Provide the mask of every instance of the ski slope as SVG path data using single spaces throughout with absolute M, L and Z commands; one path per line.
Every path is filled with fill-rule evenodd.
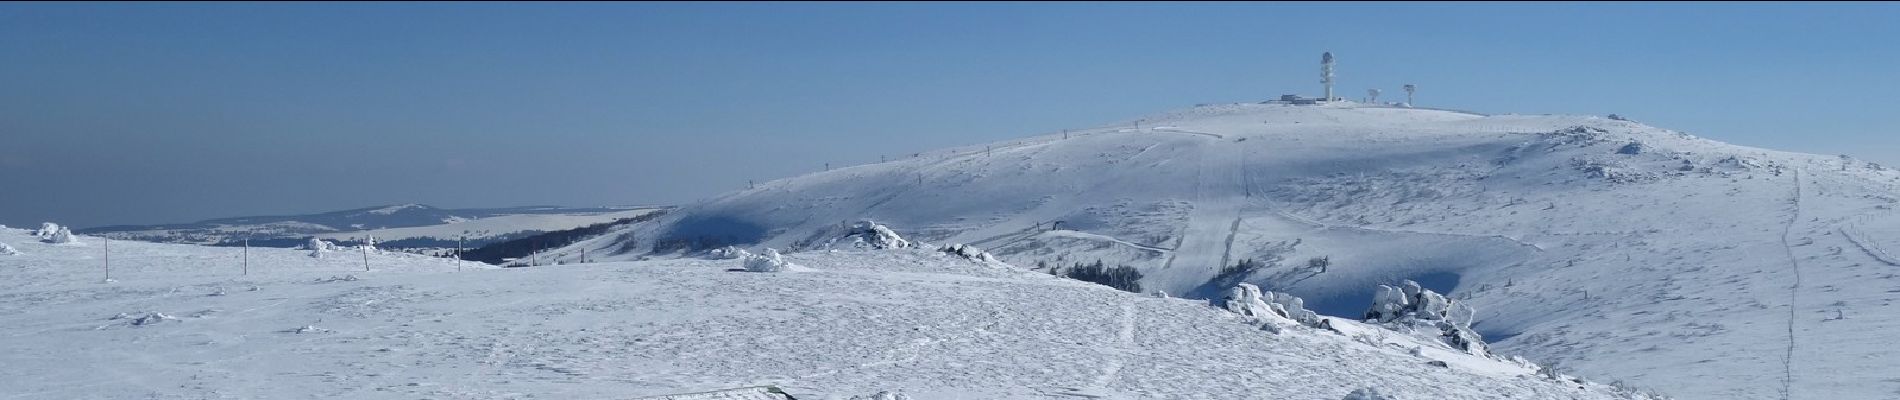
M 741 261 L 684 259 L 515 269 L 467 268 L 459 272 L 441 260 L 372 253 L 373 272 L 353 271 L 341 256 L 318 260 L 291 249 L 253 249 L 251 275 L 238 277 L 229 267 L 236 249 L 143 243 L 114 246 L 114 263 L 128 269 L 115 283 L 100 283 L 93 274 L 98 247 L 43 244 L 20 230 L 0 230 L 0 239 L 23 254 L 0 257 L 0 363 L 0 376 L 8 399 L 124 398 L 387 399 L 639 398 L 773 384 L 802 399 L 843 399 L 891 390 L 918 399 L 1159 399 L 1252 398 L 1335 399 L 1367 386 L 1403 398 L 1518 399 L 1628 399 L 1605 385 L 1539 377 L 1528 366 L 1463 353 L 1370 326 L 1338 320 L 1341 333 L 1301 327 L 1276 333 L 1199 300 L 1157 298 L 920 249 L 788 253 L 798 272 L 738 273 Z
M 1235 282 L 1219 280 L 1222 267 L 1248 258 L 1268 265 L 1237 280 L 1305 297 L 1313 310 L 1340 317 L 1363 311 L 1373 285 L 1412 278 L 1478 308 L 1478 327 L 1498 350 L 1561 366 L 1597 380 L 1621 380 L 1687 399 L 1818 399 L 1891 397 L 1900 392 L 1900 356 L 1884 336 L 1900 327 L 1900 271 L 1890 250 L 1900 244 L 1900 217 L 1893 216 L 1896 171 L 1847 157 L 1792 153 L 1732 145 L 1630 121 L 1591 116 L 1479 114 L 1338 102 L 1319 106 L 1244 104 L 1210 105 L 1146 116 L 1144 121 L 923 153 L 913 157 L 780 179 L 682 208 L 664 218 L 553 252 L 576 260 L 581 249 L 621 260 L 671 257 L 725 244 L 798 249 L 811 247 L 813 237 L 860 218 L 879 221 L 918 241 L 977 244 L 1016 266 L 1064 266 L 1097 260 L 1141 269 L 1143 290 L 1206 299 Z M 1332 261 L 1325 269 L 1308 264 L 1317 257 Z

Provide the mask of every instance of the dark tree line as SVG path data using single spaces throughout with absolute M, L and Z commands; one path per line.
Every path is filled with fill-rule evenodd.
M 1112 287 L 1119 290 L 1138 293 L 1142 292 L 1142 288 L 1139 282 L 1143 276 L 1136 268 L 1127 266 L 1107 267 L 1100 259 L 1091 264 L 1078 263 L 1064 272 L 1066 277 Z
M 465 260 L 476 261 L 499 265 L 507 259 L 525 257 L 541 250 L 569 245 L 577 242 L 604 234 L 618 226 L 648 221 L 658 217 L 667 211 L 661 210 L 639 216 L 617 219 L 613 221 L 595 224 L 571 229 L 547 232 L 531 236 L 495 243 L 473 249 L 466 250 L 460 257 Z

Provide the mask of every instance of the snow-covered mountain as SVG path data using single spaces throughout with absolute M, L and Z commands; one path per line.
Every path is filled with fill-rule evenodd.
M 455 247 L 457 238 L 468 237 L 467 246 L 473 247 L 548 231 L 561 230 L 639 216 L 664 209 L 660 207 L 602 207 L 584 208 L 549 206 L 533 206 L 480 209 L 443 209 L 421 204 L 402 204 L 302 215 L 222 218 L 184 224 L 111 226 L 83 229 L 79 233 L 122 239 L 156 242 L 233 245 L 249 237 L 252 246 L 294 247 L 313 236 L 333 240 L 354 241 L 373 236 L 384 247 L 408 247 L 412 248 Z
M 1249 318 L 1202 301 L 1140 295 L 923 247 L 789 253 L 775 260 L 780 272 L 749 273 L 742 267 L 759 259 L 667 260 L 517 269 L 467 265 L 459 273 L 451 260 L 404 254 L 343 249 L 315 258 L 306 250 L 249 248 L 250 272 L 239 275 L 244 249 L 117 241 L 110 246 L 115 282 L 101 283 L 106 247 L 103 238 L 82 236 L 69 243 L 52 243 L 19 229 L 0 229 L 0 241 L 19 250 L 0 258 L 0 366 L 0 382 L 11 399 L 129 398 L 364 399 L 632 398 L 772 384 L 802 399 L 1233 399 L 1633 399 L 1641 396 L 1609 386 L 1541 373 L 1531 365 L 1473 354 L 1380 327 L 1336 319 L 1323 329 L 1272 318 Z M 658 398 L 780 398 L 753 391 L 754 397 L 691 395 Z
M 1900 260 L 1885 249 L 1900 246 L 1900 216 L 1892 212 L 1898 172 L 1847 157 L 1791 153 L 1732 145 L 1618 118 L 1552 115 L 1496 115 L 1339 102 L 1328 105 L 1231 104 L 1194 107 L 1106 127 L 954 149 L 783 179 L 680 208 L 669 215 L 554 252 L 573 259 L 585 248 L 597 259 L 639 259 L 733 246 L 798 250 L 820 247 L 864 218 L 876 221 L 915 241 L 974 244 L 1015 265 L 1065 269 L 1096 261 L 1139 269 L 1141 290 L 1208 299 L 1241 282 L 1306 298 L 1307 306 L 1326 315 L 1360 317 L 1372 300 L 1371 286 L 1411 279 L 1475 307 L 1476 328 L 1501 352 L 1528 356 L 1600 380 L 1621 380 L 1687 399 L 1819 399 L 1892 397 L 1900 393 L 1900 352 L 1886 337 L 1900 329 Z M 1076 332 L 1072 340 L 1100 340 L 1101 333 Z

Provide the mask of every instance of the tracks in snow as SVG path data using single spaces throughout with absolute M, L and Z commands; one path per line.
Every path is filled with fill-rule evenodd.
M 1801 175 L 1803 170 L 1794 169 L 1794 192 L 1793 201 L 1794 211 L 1781 236 L 1781 242 L 1789 261 L 1794 278 L 1793 284 L 1790 288 L 1789 297 L 1788 319 L 1786 325 L 1788 341 L 1784 355 L 1784 376 L 1782 384 L 1782 399 L 1787 400 L 1792 399 L 1792 360 L 1796 346 L 1795 330 L 1798 293 L 1802 283 L 1800 264 L 1793 251 L 1793 247 L 1790 243 L 1789 238 L 1795 225 L 1799 222 L 1801 215 L 1801 202 L 1803 195 Z
M 1098 392 L 1107 392 L 1110 385 L 1121 376 L 1121 372 L 1125 367 L 1131 354 L 1136 353 L 1135 340 L 1136 308 L 1134 304 L 1135 299 L 1131 298 L 1122 303 L 1120 320 L 1115 351 L 1116 356 L 1109 361 L 1101 374 L 1096 377 L 1092 386 Z
M 1103 241 L 1120 244 L 1139 249 L 1163 253 L 1175 251 L 1175 249 L 1159 247 L 1132 242 L 1106 235 L 1063 229 L 1057 229 L 1035 234 L 1038 236 L 1056 236 Z
M 1246 177 L 1245 148 L 1238 146 L 1213 146 L 1199 157 L 1196 169 L 1192 209 L 1188 215 L 1187 224 L 1175 249 L 1161 268 L 1168 276 L 1156 278 L 1184 287 L 1191 287 L 1205 281 L 1229 261 L 1234 240 L 1252 190 Z M 1173 266 L 1183 263 L 1191 266 L 1185 270 L 1176 270 Z M 1236 160 L 1240 162 L 1223 163 L 1222 160 Z M 1218 138 L 1216 134 L 1198 133 Z
M 1176 133 L 1207 136 L 1218 139 L 1224 139 L 1223 135 L 1212 133 L 1187 130 L 1173 127 L 1155 127 L 1149 129 L 1152 131 L 1159 132 Z

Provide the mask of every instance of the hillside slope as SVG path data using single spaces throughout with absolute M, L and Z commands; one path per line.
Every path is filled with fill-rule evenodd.
M 1878 333 L 1899 329 L 1900 265 L 1887 249 L 1900 245 L 1900 216 L 1893 215 L 1895 171 L 1849 158 L 1782 152 L 1731 145 L 1629 121 L 1587 116 L 1490 115 L 1341 103 L 1307 107 L 1260 104 L 1211 105 L 1150 116 L 1140 122 L 933 152 L 879 164 L 854 166 L 773 181 L 683 208 L 657 221 L 560 250 L 564 257 L 577 257 L 581 249 L 620 259 L 662 257 L 729 245 L 804 249 L 862 219 L 876 220 L 917 241 L 976 244 L 1015 264 L 1060 267 L 1097 260 L 1141 269 L 1143 290 L 1205 299 L 1240 281 L 1299 295 L 1324 314 L 1355 317 L 1370 302 L 1370 286 L 1412 278 L 1478 307 L 1478 326 L 1500 350 L 1558 364 L 1594 378 L 1624 380 L 1684 398 L 1800 399 L 1869 398 L 1900 394 L 1896 351 Z M 1263 262 L 1259 269 L 1221 273 L 1243 259 Z
M 392 267 L 365 274 L 322 263 L 290 250 L 253 249 L 254 273 L 240 278 L 223 265 L 236 249 L 142 243 L 115 249 L 114 261 L 137 271 L 110 285 L 91 279 L 92 248 L 37 243 L 22 231 L 0 229 L 0 242 L 12 243 L 23 254 L 0 257 L 0 364 L 32 368 L 0 368 L 0 379 L 14 399 L 113 398 L 398 399 L 625 398 L 771 384 L 805 399 L 841 399 L 889 390 L 919 399 L 1208 398 L 1337 399 L 1365 387 L 1405 399 L 1627 399 L 1604 385 L 1545 379 L 1522 365 L 1450 351 L 1440 345 L 1340 320 L 1345 335 L 1307 327 L 1271 332 L 1203 301 L 1155 298 L 920 249 L 791 253 L 789 273 L 733 273 L 740 260 L 674 260 L 515 269 L 479 268 L 457 273 L 435 259 L 376 254 L 371 262 Z

